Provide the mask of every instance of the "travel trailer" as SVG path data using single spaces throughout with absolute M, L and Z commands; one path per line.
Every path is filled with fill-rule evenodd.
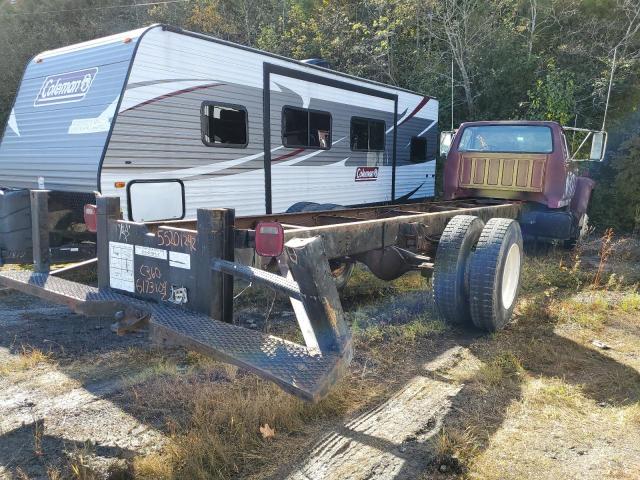
M 356 206 L 429 198 L 434 195 L 438 100 L 409 91 L 362 79 L 306 63 L 164 25 L 153 26 L 41 53 L 28 63 L 0 145 L 0 202 L 28 203 L 28 190 L 50 190 L 50 205 L 78 210 L 86 203 L 95 203 L 95 193 L 119 196 L 123 219 L 136 222 L 195 218 L 197 208 L 217 206 L 234 207 L 239 216 L 302 210 L 312 204 Z M 3 217 L 5 234 L 15 229 L 16 219 Z

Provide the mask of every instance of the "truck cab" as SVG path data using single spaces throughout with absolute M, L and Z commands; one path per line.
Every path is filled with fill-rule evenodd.
M 590 178 L 576 174 L 575 161 L 602 161 L 606 147 L 606 132 L 563 127 L 558 122 L 546 121 L 480 121 L 463 123 L 456 132 L 443 132 L 441 139 L 441 153 L 447 154 L 444 169 L 444 199 L 449 200 L 465 198 L 489 198 L 527 201 L 528 207 L 521 216 L 520 221 L 525 236 L 543 240 L 559 240 L 573 244 L 586 229 L 588 204 L 595 182 Z M 581 153 L 590 142 L 591 147 L 588 156 Z M 571 143 L 567 138 L 568 131 L 572 133 Z M 572 154 L 569 144 L 576 144 Z

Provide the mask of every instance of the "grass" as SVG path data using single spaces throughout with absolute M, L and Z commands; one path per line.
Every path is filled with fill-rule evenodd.
M 509 351 L 498 354 L 482 365 L 476 375 L 478 384 L 489 387 L 493 387 L 501 385 L 507 378 L 521 374 L 524 370 L 520 362 L 514 353 Z
M 160 399 L 171 398 L 189 413 L 181 419 L 173 418 L 171 442 L 162 452 L 135 459 L 133 467 L 138 478 L 159 479 L 188 478 L 192 479 L 227 478 L 237 474 L 250 472 L 268 465 L 274 448 L 278 451 L 292 438 L 304 431 L 308 424 L 344 414 L 351 403 L 361 401 L 367 396 L 365 392 L 346 383 L 339 385 L 326 399 L 315 405 L 294 398 L 273 385 L 251 376 L 237 374 L 221 388 L 220 384 L 187 384 L 179 382 L 165 383 Z M 275 430 L 276 445 L 269 439 L 264 439 L 260 433 L 260 427 L 267 424 Z
M 616 430 L 630 434 L 640 423 L 640 385 L 637 371 L 593 350 L 590 339 L 608 335 L 612 320 L 629 322 L 640 309 L 640 296 L 627 276 L 617 275 L 610 265 L 617 260 L 615 238 L 607 240 L 605 261 L 586 262 L 582 259 L 604 248 L 600 245 L 573 254 L 554 250 L 528 257 L 524 272 L 524 286 L 513 324 L 503 332 L 473 340 L 468 347 L 476 362 L 444 375 L 465 383 L 462 392 L 453 399 L 452 416 L 446 418 L 442 429 L 425 446 L 435 456 L 424 477 L 527 478 L 523 465 L 533 464 L 557 472 L 540 453 L 561 441 L 540 431 L 542 425 L 560 430 L 560 439 L 580 445 L 585 438 L 579 422 L 604 432 L 607 438 Z M 433 315 L 423 312 L 431 310 L 428 279 L 410 274 L 394 282 L 381 282 L 360 268 L 343 296 L 347 320 L 351 323 L 357 355 L 350 375 L 319 405 L 309 405 L 292 398 L 274 386 L 238 371 L 224 373 L 216 384 L 185 384 L 181 376 L 167 378 L 159 395 L 145 388 L 144 400 L 169 398 L 187 413 L 167 416 L 171 440 L 166 448 L 149 456 L 135 458 L 133 466 L 137 477 L 153 479 L 263 477 L 296 452 L 300 452 L 319 428 L 386 397 L 395 384 L 401 384 L 398 367 L 407 356 L 433 346 L 452 331 Z M 517 475 L 504 474 L 505 465 L 512 460 L 511 450 L 518 452 Z M 266 423 L 276 431 L 274 439 L 263 439 L 259 428 Z M 273 296 L 258 297 L 267 306 L 273 304 Z M 527 435 L 535 441 L 529 452 Z
M 275 386 L 243 372 L 214 362 L 202 363 L 202 357 L 194 356 L 192 368 L 183 375 L 168 376 L 161 380 L 140 378 L 141 384 L 130 386 L 138 408 L 147 412 L 158 412 L 170 436 L 169 445 L 154 454 L 137 457 L 132 464 L 136 478 L 150 479 L 207 478 L 227 478 L 263 474 L 284 458 L 301 449 L 301 439 L 312 440 L 310 433 L 326 423 L 332 423 L 380 399 L 410 372 L 397 372 L 398 365 L 412 355 L 423 340 L 442 334 L 446 329 L 443 323 L 428 314 L 416 314 L 430 298 L 426 280 L 416 274 L 390 284 L 378 280 L 359 268 L 353 281 L 354 288 L 345 291 L 346 316 L 351 325 L 357 354 L 351 373 L 332 390 L 328 397 L 315 405 L 294 398 Z M 274 299 L 255 289 L 242 301 L 257 300 L 269 305 Z M 259 428 L 266 424 L 275 429 L 275 438 L 264 439 Z M 399 300 L 396 296 L 403 292 L 410 295 Z M 211 378 L 212 382 L 202 383 L 201 378 Z M 270 325 L 273 330 L 286 327 Z
M 631 478 L 640 438 L 640 295 L 637 289 L 640 243 L 611 237 L 571 253 L 553 249 L 527 257 L 523 275 L 523 289 L 511 325 L 497 334 L 481 336 L 446 326 L 434 315 L 428 279 L 412 273 L 392 282 L 381 282 L 360 267 L 342 297 L 346 318 L 352 328 L 356 354 L 349 373 L 324 400 L 314 406 L 296 399 L 275 386 L 241 370 L 193 353 L 132 349 L 96 357 L 91 365 L 80 365 L 73 376 L 86 383 L 106 369 L 122 380 L 124 399 L 132 414 L 167 433 L 167 444 L 151 453 L 134 457 L 125 475 L 143 479 L 210 479 L 279 477 L 277 468 L 305 454 L 315 439 L 353 414 L 383 402 L 417 372 L 416 364 L 433 355 L 444 342 L 463 344 L 466 353 L 461 363 L 437 371 L 438 378 L 462 384 L 439 431 L 424 444 L 425 454 L 434 457 L 423 478 L 532 478 L 565 478 L 589 471 L 588 458 L 600 478 Z M 260 328 L 299 339 L 294 317 L 280 315 L 289 308 L 286 299 L 253 287 L 241 294 L 238 305 L 272 317 Z M 1 369 L 24 371 L 52 361 L 46 354 L 27 348 Z M 70 457 L 71 478 L 92 478 L 86 460 L 90 452 L 79 451 Z M 591 343 L 595 338 L 613 346 L 610 350 L 600 350 Z M 264 438 L 259 429 L 265 425 L 275 430 L 274 438 Z
M 11 356 L 5 361 L 0 364 L 0 375 L 4 376 L 30 370 L 44 364 L 50 364 L 52 361 L 52 356 L 48 353 L 28 345 L 22 345 L 19 350 L 18 354 Z
M 626 313 L 631 313 L 635 312 L 640 311 L 640 294 L 633 292 L 624 297 L 620 303 L 619 306 L 622 311 Z
M 457 375 L 466 385 L 454 401 L 455 415 L 445 421 L 444 427 L 429 446 L 437 455 L 425 477 L 501 479 L 529 478 L 534 474 L 539 478 L 578 478 L 596 475 L 592 478 L 635 478 L 633 472 L 640 472 L 638 414 L 640 408 L 640 332 L 637 315 L 640 308 L 640 296 L 637 292 L 638 264 L 628 261 L 640 254 L 640 245 L 608 236 L 601 242 L 595 241 L 580 252 L 572 253 L 550 250 L 541 255 L 528 256 L 523 274 L 523 290 L 515 314 L 515 322 L 502 332 L 474 341 L 468 348 L 481 363 Z M 604 340 L 611 345 L 609 350 L 601 350 L 591 344 L 594 339 Z

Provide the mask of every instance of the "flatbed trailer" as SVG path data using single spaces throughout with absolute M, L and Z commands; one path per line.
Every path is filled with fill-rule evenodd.
M 507 297 L 516 295 L 519 283 L 522 242 L 516 220 L 525 204 L 518 201 L 483 199 L 439 201 L 299 213 L 236 217 L 233 209 L 198 209 L 196 221 L 141 223 L 122 220 L 119 197 L 98 196 L 96 209 L 98 285 L 92 286 L 63 279 L 69 268 L 50 271 L 47 220 L 47 191 L 31 191 L 34 270 L 5 270 L 0 273 L 0 284 L 63 305 L 83 315 L 114 316 L 119 335 L 148 325 L 152 340 L 159 345 L 179 345 L 251 371 L 306 400 L 317 401 L 326 395 L 332 385 L 344 374 L 352 358 L 352 344 L 330 262 L 346 264 L 365 263 L 373 274 L 388 281 L 414 269 L 434 275 L 436 304 L 447 321 L 464 323 L 473 305 L 472 297 L 473 255 L 480 256 L 482 239 L 503 231 L 517 231 L 515 240 L 503 247 L 511 251 L 518 245 L 515 285 L 508 286 Z M 262 284 L 289 297 L 306 344 L 302 345 L 233 324 L 233 278 Z M 513 273 L 494 279 L 490 289 L 496 290 L 513 281 Z M 510 317 L 513 297 L 506 311 Z M 236 260 L 258 258 L 258 262 Z M 480 265 L 484 277 L 487 265 Z M 499 323 L 487 329 L 501 328 Z M 504 263 L 504 254 L 497 260 Z

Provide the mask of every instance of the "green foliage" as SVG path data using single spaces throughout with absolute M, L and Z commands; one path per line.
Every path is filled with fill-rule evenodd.
M 556 121 L 567 126 L 575 115 L 576 107 L 576 91 L 575 76 L 572 72 L 558 71 L 552 64 L 544 79 L 538 79 L 535 84 L 534 88 L 528 92 L 530 103 L 528 114 L 528 118 L 549 120 Z
M 448 129 L 451 122 L 451 67 L 454 63 L 454 124 L 469 120 L 522 118 L 547 119 L 596 129 L 602 123 L 613 49 L 618 46 L 618 63 L 609 111 L 610 164 L 590 168 L 599 181 L 591 214 L 597 224 L 636 229 L 639 203 L 637 147 L 629 139 L 637 134 L 639 123 L 630 122 L 640 102 L 640 0 L 368 0 L 364 2 L 346 0 L 204 0 L 136 6 L 129 0 L 17 0 L 16 5 L 0 1 L 0 41 L 6 46 L 0 59 L 0 123 L 6 121 L 25 63 L 37 52 L 156 22 L 164 22 L 299 59 L 314 57 L 324 57 L 336 70 L 407 88 L 441 100 L 440 125 Z
M 637 234 L 640 230 L 640 134 L 637 134 L 624 143 L 616 155 L 616 160 L 614 163 L 616 172 L 615 183 L 615 191 L 617 196 L 624 201 L 619 204 L 620 211 L 616 214 L 621 218 L 622 228 L 628 231 L 632 231 Z

